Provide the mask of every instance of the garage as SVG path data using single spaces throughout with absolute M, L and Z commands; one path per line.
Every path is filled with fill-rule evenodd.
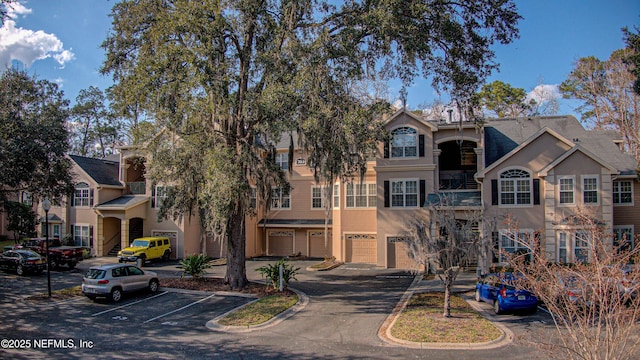
M 294 254 L 294 231 L 282 231 L 272 230 L 268 232 L 267 249 L 267 255 L 272 256 L 288 256 Z
M 412 260 L 407 251 L 407 242 L 401 237 L 389 237 L 387 243 L 387 268 L 410 269 L 417 269 L 418 266 L 414 260 Z
M 332 233 L 329 231 L 328 236 L 325 247 L 325 242 L 324 231 L 309 231 L 309 257 L 328 258 L 332 256 Z
M 346 253 L 345 258 L 346 262 L 359 263 L 364 263 L 377 264 L 377 240 L 375 234 L 347 234 L 345 237 L 345 251 Z

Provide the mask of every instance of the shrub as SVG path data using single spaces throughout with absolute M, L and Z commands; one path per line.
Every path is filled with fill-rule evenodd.
M 284 258 L 273 264 L 269 264 L 265 266 L 260 267 L 257 269 L 266 280 L 268 286 L 270 285 L 277 289 L 279 286 L 279 269 L 282 264 L 283 272 L 282 276 L 283 280 L 283 286 L 286 290 L 291 279 L 292 280 L 297 280 L 296 276 L 301 268 L 294 268 L 292 264 L 287 263 Z
M 179 262 L 179 268 L 183 268 L 183 272 L 181 278 L 185 275 L 190 275 L 194 278 L 199 278 L 203 276 L 206 272 L 205 270 L 212 267 L 211 262 L 211 258 L 205 254 L 194 254 L 188 256 L 184 259 Z

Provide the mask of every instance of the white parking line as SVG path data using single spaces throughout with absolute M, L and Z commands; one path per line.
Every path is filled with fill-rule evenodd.
M 205 298 L 199 300 L 187 305 L 180 308 L 164 314 L 158 316 L 148 320 L 143 323 L 148 323 L 150 322 L 166 316 L 185 309 L 192 306 L 204 301 L 215 296 L 215 294 L 213 294 Z
M 97 316 L 113 311 L 133 305 L 148 300 L 164 295 L 168 293 L 167 291 L 160 293 L 151 297 L 143 299 L 114 308 L 110 309 L 100 312 L 92 314 L 91 316 Z

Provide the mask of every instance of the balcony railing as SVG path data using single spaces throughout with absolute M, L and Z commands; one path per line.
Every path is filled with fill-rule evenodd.
M 129 194 L 140 195 L 145 195 L 146 193 L 146 183 L 147 182 L 144 181 L 140 182 L 128 182 L 126 183 L 127 189 Z
M 477 189 L 478 185 L 474 178 L 474 171 L 454 170 L 450 171 L 442 171 L 439 173 L 440 181 L 440 190 L 464 190 Z

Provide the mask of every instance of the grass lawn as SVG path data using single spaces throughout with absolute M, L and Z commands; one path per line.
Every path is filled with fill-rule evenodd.
M 479 343 L 494 340 L 501 336 L 501 331 L 483 317 L 460 297 L 452 294 L 451 299 L 451 318 L 442 317 L 444 306 L 444 293 L 424 293 L 413 295 L 391 329 L 391 335 L 399 339 L 415 342 L 458 343 Z
M 298 300 L 297 294 L 276 294 L 267 296 L 234 312 L 219 320 L 218 323 L 225 326 L 244 326 L 257 325 L 267 321 L 296 304 Z

